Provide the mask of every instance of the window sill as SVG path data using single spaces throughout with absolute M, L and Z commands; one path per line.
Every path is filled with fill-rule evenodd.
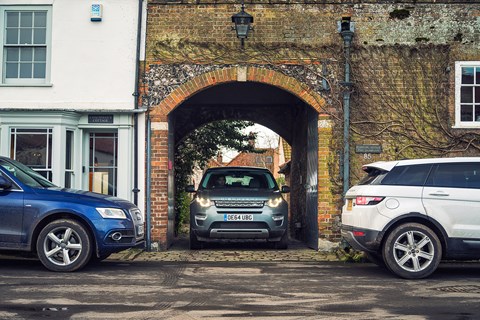
M 454 129 L 479 129 L 480 131 L 480 123 L 473 125 L 455 125 L 451 128 Z
M 10 84 L 2 83 L 1 85 L 0 83 L 0 87 L 52 87 L 53 85 L 52 83 L 38 84 Z

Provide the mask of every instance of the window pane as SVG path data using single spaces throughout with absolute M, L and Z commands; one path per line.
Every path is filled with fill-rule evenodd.
M 474 187 L 479 184 L 480 178 L 480 165 L 476 163 L 459 163 L 457 164 L 453 163 L 448 164 L 440 164 L 432 173 L 428 180 L 427 184 L 430 186 L 448 187 L 461 188 Z
M 39 62 L 46 62 L 46 48 L 35 48 L 34 53 L 34 61 Z
M 20 29 L 20 39 L 19 43 L 22 44 L 32 44 L 32 29 Z
M 473 101 L 473 87 L 468 87 L 464 86 L 462 87 L 461 88 L 461 98 L 460 102 L 463 103 L 472 103 Z
M 46 168 L 46 161 L 47 159 L 46 155 L 47 147 L 46 141 L 47 143 L 46 135 L 30 134 L 16 134 L 16 144 L 15 159 L 32 168 Z
M 66 158 L 66 169 L 68 170 L 73 168 L 72 163 L 72 159 L 73 139 L 73 131 L 67 131 L 66 134 L 66 146 L 65 150 Z
M 6 78 L 18 78 L 18 63 L 6 63 Z
M 476 70 L 476 84 L 479 84 L 480 86 L 480 67 L 477 67 Z
M 32 64 L 30 63 L 21 63 L 20 66 L 20 78 L 32 78 Z
M 46 27 L 47 23 L 47 13 L 45 12 L 35 12 L 34 19 L 34 27 Z
M 33 25 L 33 13 L 31 12 L 21 12 L 20 15 L 20 26 L 23 27 L 32 27 Z
M 473 79 L 474 72 L 474 68 L 472 67 L 462 67 L 462 84 L 473 84 L 474 82 L 474 77 Z
M 33 59 L 33 48 L 21 48 L 20 51 L 20 61 L 23 62 L 31 62 Z
M 19 60 L 19 49 L 17 48 L 7 48 L 6 53 L 6 61 L 9 62 L 18 62 Z
M 52 158 L 51 154 L 52 148 L 52 132 L 50 128 L 49 131 L 50 134 L 47 135 L 47 144 L 48 142 L 47 149 L 48 152 L 47 157 L 47 161 L 48 165 L 47 168 L 52 168 Z
M 381 182 L 382 185 L 401 185 L 418 186 L 422 186 L 425 182 L 426 177 L 429 172 L 431 165 L 413 165 L 411 166 L 398 166 L 392 169 L 387 175 Z
M 14 28 L 12 29 L 7 29 L 6 34 L 6 44 L 18 44 L 18 31 L 19 29 Z
M 71 188 L 72 186 L 72 177 L 73 173 L 71 172 L 65 172 L 65 178 L 64 187 L 67 188 Z
M 90 133 L 90 157 L 89 180 L 89 190 L 92 191 L 112 195 L 116 195 L 117 173 L 117 133 Z
M 7 22 L 6 24 L 7 28 L 10 27 L 18 27 L 19 25 L 19 12 L 7 12 L 6 15 Z
M 461 105 L 461 121 L 473 121 L 473 106 L 471 105 Z
M 480 104 L 476 105 L 475 106 L 475 121 L 480 122 Z
M 46 64 L 44 63 L 34 63 L 33 68 L 34 66 L 33 77 L 37 79 L 45 78 L 46 74 Z
M 46 44 L 46 29 L 45 29 L 41 28 L 43 29 L 34 29 L 34 36 L 33 43 L 36 44 Z
M 27 165 L 51 181 L 52 179 L 51 161 L 52 145 L 52 129 L 23 129 L 11 128 L 11 157 Z
M 480 86 L 476 86 L 475 89 L 475 101 L 476 103 L 480 103 Z

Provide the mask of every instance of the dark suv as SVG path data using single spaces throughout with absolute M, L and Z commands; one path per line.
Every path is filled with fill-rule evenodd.
M 269 170 L 263 168 L 241 167 L 221 167 L 208 169 L 205 173 L 190 207 L 190 249 L 200 249 L 204 241 L 215 241 L 223 239 L 262 239 L 275 243 L 276 248 L 285 249 L 288 245 L 288 205 L 281 195 L 290 191 L 286 185 L 279 189 L 273 176 Z M 194 186 L 188 186 L 186 191 L 195 192 Z

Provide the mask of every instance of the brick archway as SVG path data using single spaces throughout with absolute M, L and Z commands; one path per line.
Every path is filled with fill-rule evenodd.
M 151 117 L 157 121 L 166 121 L 166 117 L 169 113 L 183 102 L 198 92 L 219 84 L 238 81 L 248 81 L 264 83 L 275 86 L 293 94 L 308 104 L 319 113 L 322 113 L 322 108 L 325 104 L 325 100 L 321 96 L 306 85 L 294 78 L 277 71 L 265 68 L 254 66 L 243 67 L 241 66 L 226 67 L 228 68 L 217 69 L 197 76 L 182 84 L 177 87 L 155 107 L 150 112 Z
M 201 91 L 220 84 L 232 82 L 258 82 L 274 86 L 284 90 L 294 95 L 317 111 L 319 115 L 318 127 L 319 159 L 326 159 L 329 155 L 328 145 L 331 139 L 332 133 L 329 117 L 321 112 L 326 102 L 320 95 L 305 84 L 295 78 L 274 70 L 257 66 L 226 66 L 206 72 L 191 78 L 179 85 L 157 104 L 150 108 L 149 115 L 151 122 L 151 171 L 152 186 L 150 195 L 151 219 L 151 230 L 152 250 L 167 249 L 173 236 L 173 225 L 169 219 L 169 213 L 173 208 L 171 202 L 169 206 L 169 185 L 173 180 L 173 165 L 169 160 L 173 155 L 173 150 L 169 149 L 169 134 L 168 115 L 185 101 Z M 332 217 L 335 213 L 336 209 L 328 187 L 330 179 L 327 165 L 325 161 L 319 161 L 318 170 L 318 181 L 322 181 L 322 186 L 319 190 L 318 218 L 319 224 L 319 230 L 330 230 Z

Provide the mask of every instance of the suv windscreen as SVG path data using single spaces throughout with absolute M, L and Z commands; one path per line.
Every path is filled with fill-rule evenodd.
M 39 188 L 44 187 L 48 188 L 49 187 L 55 187 L 55 185 L 41 175 L 30 168 L 17 161 L 12 161 L 4 159 L 0 159 L 0 166 L 17 178 L 21 182 L 27 186 Z
M 392 169 L 383 179 L 380 184 L 385 185 L 396 185 L 419 186 L 423 186 L 431 168 L 431 164 L 422 164 L 420 165 L 397 166 Z
M 278 190 L 278 187 L 273 177 L 269 172 L 255 171 L 242 171 L 236 170 L 234 171 L 210 171 L 206 173 L 201 183 L 200 188 L 205 189 L 232 188 L 252 188 L 259 189 Z

